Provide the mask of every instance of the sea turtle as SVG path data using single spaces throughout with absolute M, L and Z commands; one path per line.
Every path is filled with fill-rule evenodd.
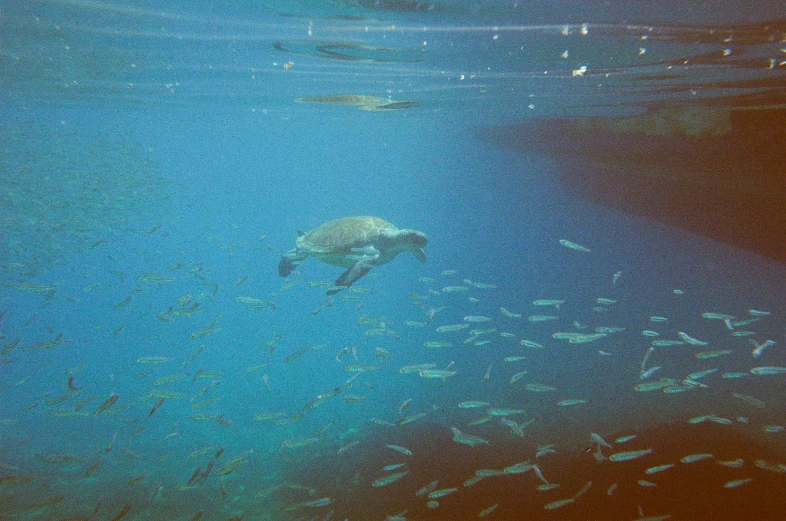
M 367 216 L 353 216 L 330 221 L 307 233 L 298 230 L 296 248 L 283 255 L 278 267 L 280 276 L 285 277 L 310 256 L 327 263 L 348 268 L 335 282 L 335 286 L 326 293 L 331 295 L 352 284 L 363 276 L 374 266 L 384 264 L 390 261 L 403 251 L 410 251 L 419 261 L 425 261 L 426 257 L 422 249 L 427 243 L 427 236 L 420 231 L 405 229 L 400 230 L 390 223 L 377 217 Z

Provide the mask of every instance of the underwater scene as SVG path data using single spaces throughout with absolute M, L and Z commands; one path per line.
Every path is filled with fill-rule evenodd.
M 655 3 L 368 0 L 146 2 L 141 0 L 5 0 L 0 9 L 0 520 L 344 521 L 513 520 L 780 520 L 786 516 L 786 54 L 786 6 L 778 2 Z

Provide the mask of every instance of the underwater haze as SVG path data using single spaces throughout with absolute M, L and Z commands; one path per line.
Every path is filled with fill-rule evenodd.
M 662 521 L 784 518 L 786 511 L 786 183 L 782 149 L 786 117 L 786 8 L 778 2 L 644 3 L 378 0 L 327 0 L 217 3 L 78 0 L 6 0 L 0 8 L 0 520 L 139 520 L 424 521 L 445 519 Z

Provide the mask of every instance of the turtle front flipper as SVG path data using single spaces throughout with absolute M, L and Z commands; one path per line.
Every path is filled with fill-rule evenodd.
M 278 265 L 278 269 L 280 277 L 288 277 L 294 269 L 301 264 L 308 256 L 304 255 L 296 249 L 293 249 L 283 255 Z
M 350 286 L 356 281 L 368 273 L 373 266 L 373 258 L 364 258 L 345 271 L 334 283 L 334 287 L 327 291 L 328 296 L 338 292 L 342 289 Z

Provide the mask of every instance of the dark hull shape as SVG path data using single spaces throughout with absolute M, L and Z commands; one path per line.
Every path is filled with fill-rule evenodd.
M 695 107 L 652 111 L 640 117 L 609 118 L 545 119 L 529 124 L 494 128 L 491 133 L 496 143 L 519 150 L 547 154 L 559 164 L 561 185 L 571 194 L 618 210 L 650 218 L 786 263 L 786 109 L 731 109 L 723 107 Z

